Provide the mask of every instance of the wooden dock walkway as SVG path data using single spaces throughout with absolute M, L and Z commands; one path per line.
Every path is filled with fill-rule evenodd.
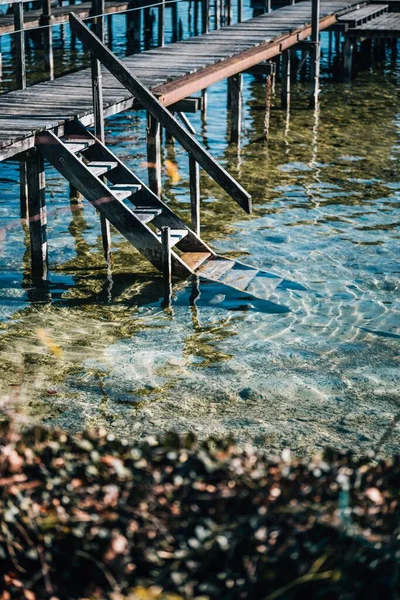
M 242 72 L 283 52 L 309 37 L 311 33 L 311 1 L 303 1 L 237 24 L 195 37 L 186 41 L 151 50 L 126 58 L 123 63 L 148 87 L 158 96 L 165 105 L 170 105 L 218 81 Z M 35 146 L 35 133 L 46 130 L 60 131 L 66 122 L 79 118 L 86 125 L 93 123 L 92 86 L 90 68 L 76 73 L 63 76 L 55 80 L 35 85 L 25 89 L 11 92 L 0 96 L 0 161 L 12 157 Z M 130 108 L 134 105 L 134 97 L 110 74 L 103 69 L 104 116 L 108 116 Z M 339 16 L 356 5 L 353 0 L 322 0 L 320 12 L 320 28 L 325 29 L 334 24 Z
M 365 38 L 369 37 L 394 38 L 400 37 L 400 13 L 394 13 L 388 12 L 372 20 L 348 29 L 346 33 L 348 36 Z

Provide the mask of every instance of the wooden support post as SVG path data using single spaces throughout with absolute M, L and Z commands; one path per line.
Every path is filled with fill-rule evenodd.
M 148 169 L 149 187 L 159 198 L 161 195 L 161 127 L 159 122 L 148 113 L 147 116 L 147 149 Z
M 312 44 L 310 53 L 311 59 L 311 75 L 310 108 L 315 108 L 318 102 L 320 70 L 320 23 L 319 25 L 320 17 L 320 0 L 312 0 L 311 31 L 311 40 Z
M 135 5 L 133 4 L 126 13 L 126 24 L 127 54 L 135 53 L 136 52 L 140 52 L 141 40 L 141 10 L 133 9 Z
M 231 114 L 231 123 L 230 142 L 240 144 L 240 137 L 242 122 L 242 93 L 243 77 L 241 73 L 237 74 L 230 78 Z
M 276 85 L 276 81 L 277 65 L 276 61 L 271 61 L 272 72 L 271 73 L 271 96 L 274 95 L 275 95 Z
M 272 4 L 271 0 L 265 0 L 265 11 L 266 13 L 270 13 L 272 8 L 271 4 Z
M 143 11 L 144 17 L 144 42 L 146 50 L 150 49 L 153 35 L 153 27 L 152 14 L 151 9 L 146 7 Z
M 18 89 L 25 89 L 26 85 L 25 49 L 24 21 L 23 4 L 20 2 L 13 5 L 14 18 L 15 40 L 16 70 L 16 81 Z
M 208 101 L 207 88 L 203 89 L 201 93 L 202 101 L 201 115 L 202 121 L 204 124 L 206 122 Z
M 178 31 L 179 27 L 178 14 L 178 5 L 176 1 L 175 1 L 171 4 L 172 18 L 172 41 L 175 42 L 178 40 Z
M 269 139 L 270 123 L 271 108 L 272 88 L 272 75 L 268 75 L 266 78 L 266 101 L 264 125 L 264 132 L 266 143 Z
M 164 302 L 169 306 L 171 300 L 172 292 L 172 280 L 171 257 L 170 230 L 169 226 L 162 226 L 161 229 L 162 262 L 163 275 L 164 287 Z
M 335 31 L 335 51 L 336 59 L 338 60 L 340 53 L 341 32 L 339 31 Z
M 21 160 L 19 165 L 20 181 L 20 213 L 21 219 L 28 219 L 28 193 L 27 170 L 27 164 L 25 160 Z
M 43 0 L 42 5 L 42 15 L 40 21 L 40 25 L 45 27 L 43 30 L 44 58 L 45 64 L 45 68 L 49 74 L 49 79 L 52 80 L 54 79 L 54 66 L 53 43 L 52 21 L 51 6 L 51 0 Z
M 353 39 L 347 36 L 345 39 L 343 51 L 343 81 L 348 82 L 351 80 L 352 70 L 353 42 Z
M 31 254 L 31 269 L 32 279 L 34 283 L 39 283 L 48 279 L 48 259 L 47 236 L 47 223 L 45 197 L 45 182 L 44 161 L 40 153 L 34 148 L 28 152 L 27 167 L 28 205 Z
M 282 64 L 281 87 L 281 105 L 283 109 L 288 109 L 290 105 L 290 92 L 291 70 L 291 61 L 290 50 L 286 50 L 282 55 Z
M 190 187 L 191 215 L 191 220 L 192 230 L 197 234 L 195 235 L 200 236 L 200 173 L 199 166 L 197 162 L 189 152 L 189 165 Z
M 391 58 L 394 64 L 396 62 L 397 58 L 397 53 L 398 39 L 396 38 L 392 38 L 391 41 Z M 0 56 L 0 62 L 1 64 L 1 54 Z M 0 64 L 0 69 L 1 69 L 1 65 Z
M 209 0 L 202 0 L 201 4 L 202 14 L 202 32 L 204 33 L 208 33 L 209 31 L 209 16 L 210 4 Z
M 165 0 L 162 0 L 162 1 L 159 7 L 158 14 L 158 46 L 163 47 L 165 43 Z

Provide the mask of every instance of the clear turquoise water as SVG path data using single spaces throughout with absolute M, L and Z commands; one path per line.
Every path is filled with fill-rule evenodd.
M 161 309 L 161 277 L 114 231 L 113 236 L 113 270 L 108 273 L 102 257 L 99 219 L 88 202 L 82 210 L 70 211 L 67 185 L 50 167 L 47 172 L 52 303 L 30 303 L 28 292 L 29 283 L 28 236 L 18 217 L 18 174 L 16 164 L 0 164 L 0 347 L 2 370 L 0 391 L 5 409 L 19 414 L 23 422 L 38 420 L 78 430 L 88 425 L 100 425 L 132 439 L 169 429 L 194 431 L 201 435 L 232 433 L 244 442 L 253 441 L 273 452 L 290 445 L 297 453 L 307 453 L 326 445 L 363 451 L 380 447 L 386 452 L 399 451 L 399 225 L 400 163 L 399 65 L 388 60 L 361 74 L 350 84 L 335 83 L 324 76 L 318 114 L 307 110 L 307 84 L 294 86 L 290 116 L 279 109 L 278 95 L 273 101 L 269 147 L 262 142 L 264 94 L 263 82 L 246 74 L 244 84 L 245 115 L 240 153 L 227 143 L 226 83 L 217 84 L 208 91 L 209 110 L 205 124 L 197 114 L 191 117 L 200 139 L 253 195 L 254 213 L 248 217 L 206 177 L 202 175 L 202 234 L 215 250 L 278 274 L 303 286 L 306 291 L 278 289 L 271 294 L 271 303 L 291 309 L 286 314 L 214 285 L 201 283 L 197 304 L 191 303 L 192 282 L 176 284 L 171 312 Z M 108 120 L 107 142 L 127 164 L 146 179 L 143 113 L 126 113 Z M 163 147 L 164 157 L 176 162 L 182 181 L 173 186 L 164 172 L 164 198 L 185 218 L 189 218 L 187 158 L 178 145 Z

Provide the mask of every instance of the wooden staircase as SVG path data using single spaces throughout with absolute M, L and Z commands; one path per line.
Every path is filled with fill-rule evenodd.
M 36 137 L 36 145 L 41 153 L 69 182 L 76 189 L 135 247 L 158 269 L 162 271 L 162 253 L 160 229 L 163 225 L 170 227 L 170 244 L 179 252 L 171 250 L 172 274 L 179 276 L 189 276 L 206 260 L 213 254 L 209 247 L 159 198 L 103 144 L 96 139 L 81 123 L 74 121 L 67 126 L 63 137 L 60 138 L 50 131 L 39 133 Z
M 278 285 L 296 289 L 296 284 L 242 263 L 219 256 L 198 236 L 122 162 L 103 144 L 96 139 L 87 128 L 77 120 L 67 124 L 63 137 L 58 137 L 52 132 L 48 131 L 37 134 L 36 144 L 39 151 L 98 211 L 108 221 L 159 270 L 162 271 L 162 247 L 160 229 L 164 226 L 170 226 L 171 262 L 173 276 L 186 277 L 194 274 L 208 280 L 214 281 L 266 301 Z

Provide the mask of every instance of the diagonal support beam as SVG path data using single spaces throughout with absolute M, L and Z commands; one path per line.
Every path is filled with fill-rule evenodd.
M 143 106 L 183 147 L 218 184 L 249 214 L 251 210 L 251 196 L 201 145 L 177 120 L 163 104 L 136 78 L 116 55 L 106 47 L 94 33 L 89 30 L 83 22 L 72 13 L 69 14 L 70 24 L 72 30 L 85 46 L 110 72 Z

